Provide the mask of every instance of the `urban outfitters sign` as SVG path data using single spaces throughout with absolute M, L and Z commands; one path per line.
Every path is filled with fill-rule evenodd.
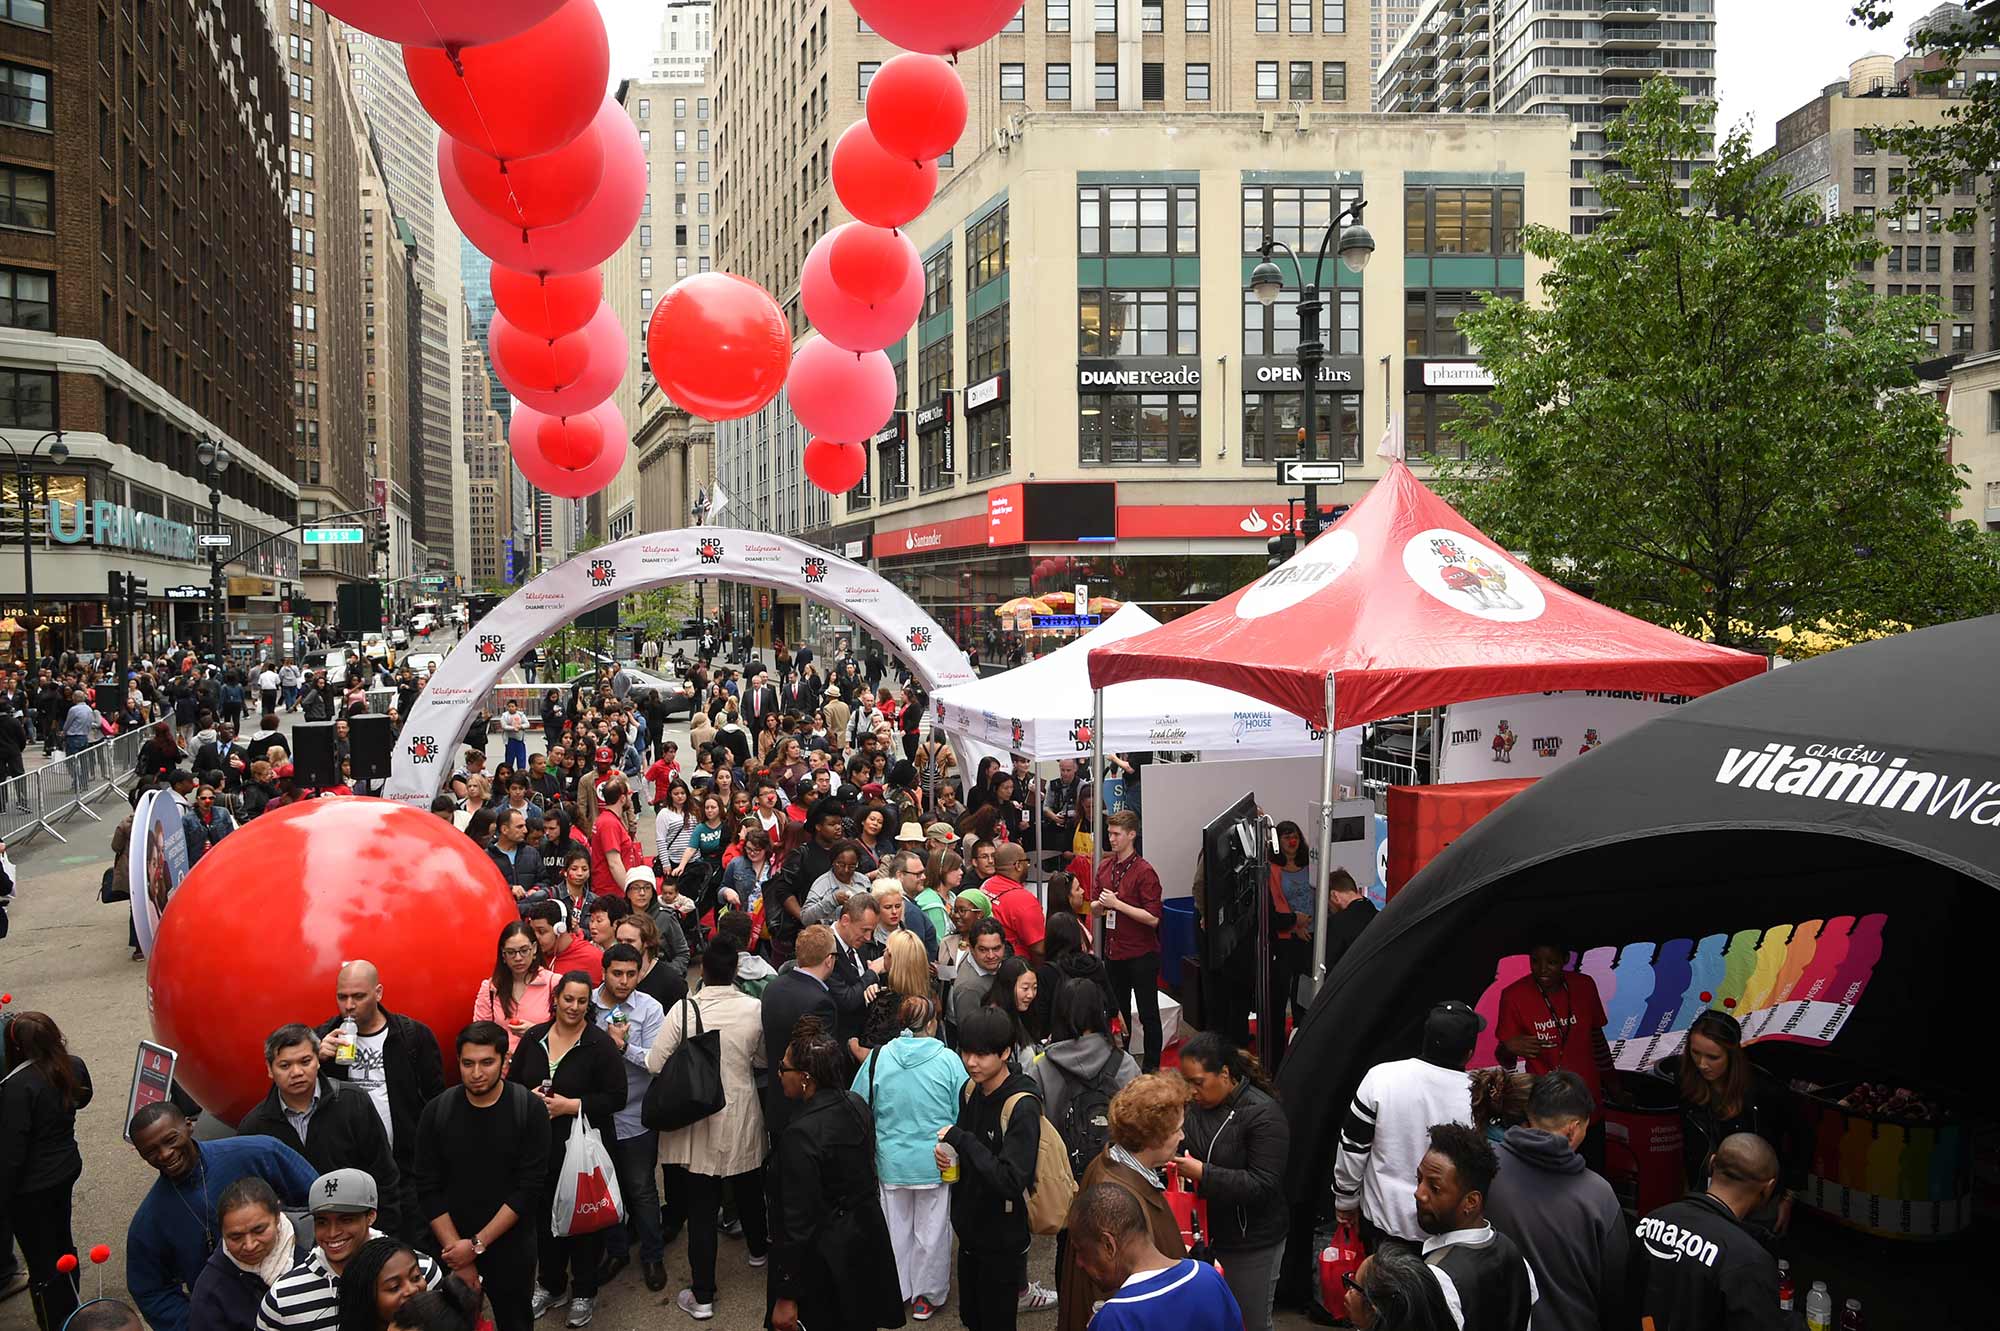
M 198 558 L 195 528 L 101 499 L 92 503 L 89 533 L 92 544 L 192 562 Z M 70 505 L 75 511 L 74 522 L 66 525 L 63 518 L 64 500 L 49 500 L 49 529 L 58 542 L 74 545 L 85 542 L 84 503 Z

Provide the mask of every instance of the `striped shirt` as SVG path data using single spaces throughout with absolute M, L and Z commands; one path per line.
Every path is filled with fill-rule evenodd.
M 338 1276 L 327 1267 L 322 1251 L 315 1245 L 304 1260 L 269 1288 L 257 1312 L 256 1331 L 338 1331 Z M 430 1257 L 419 1252 L 416 1259 L 427 1289 L 435 1289 L 441 1284 L 446 1272 Z M 369 1230 L 369 1239 L 384 1237 L 378 1230 Z

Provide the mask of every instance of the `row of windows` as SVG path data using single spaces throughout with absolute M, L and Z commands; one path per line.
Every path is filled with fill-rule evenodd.
M 1954 208 L 1948 219 L 1943 209 L 1934 207 L 1901 209 L 1881 214 L 1887 232 L 1917 234 L 1927 230 L 1935 235 L 1949 231 L 1965 233 L 1974 217 L 1974 211 L 1969 208 Z M 1870 206 L 1856 206 L 1854 212 L 1855 216 L 1871 227 L 1877 218 L 1877 210 Z
M 688 151 L 688 135 L 685 129 L 675 129 L 673 133 L 673 147 L 675 152 L 682 153 Z M 699 129 L 696 135 L 696 152 L 706 153 L 710 151 L 710 132 L 706 129 Z M 642 129 L 640 136 L 642 150 L 651 152 L 651 131 Z M 866 92 L 865 86 L 859 95 L 865 99 Z
M 967 286 L 969 290 L 975 290 L 1007 272 L 1010 266 L 1010 244 L 1007 206 L 1003 205 L 966 229 Z
M 1309 101 L 1315 99 L 1314 61 L 1291 61 L 1287 66 L 1284 86 L 1290 101 Z M 1320 66 L 1319 98 L 1329 102 L 1343 102 L 1348 99 L 1346 62 L 1322 62 Z M 1258 100 L 1277 100 L 1280 96 L 1280 63 L 1275 61 L 1259 61 L 1255 67 L 1255 95 Z
M 1087 256 L 1160 255 L 1196 256 L 1199 252 L 1198 187 L 1193 185 L 1153 186 L 1113 185 L 1086 185 L 1079 188 L 1079 255 Z

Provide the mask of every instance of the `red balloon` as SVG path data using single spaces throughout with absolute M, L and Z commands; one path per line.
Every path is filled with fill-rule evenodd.
M 401 45 L 456 47 L 500 41 L 542 21 L 560 7 L 564 0 L 399 0 L 322 0 L 322 8 L 352 27 Z
M 497 310 L 518 330 L 551 338 L 574 332 L 586 326 L 603 303 L 603 280 L 601 270 L 590 269 L 574 274 L 547 277 L 495 266 L 490 271 L 489 286 Z
M 837 443 L 822 439 L 812 439 L 806 446 L 803 457 L 803 468 L 809 480 L 827 493 L 837 495 L 846 493 L 860 481 L 867 469 L 867 445 L 860 443 Z
M 829 269 L 835 285 L 850 298 L 869 307 L 889 301 L 906 286 L 914 269 L 921 279 L 921 264 L 912 245 L 896 232 L 853 222 L 834 229 L 828 255 Z
M 489 358 L 497 378 L 512 392 L 525 389 L 554 392 L 577 381 L 589 366 L 590 354 L 589 340 L 581 331 L 550 340 L 517 329 L 497 311 L 491 321 L 488 337 Z
M 555 387 L 512 380 L 496 368 L 496 375 L 520 403 L 549 415 L 575 415 L 591 410 L 611 397 L 622 382 L 632 359 L 630 342 L 612 307 L 606 302 L 583 330 L 566 336 L 561 342 L 580 342 L 587 348 L 582 365 L 576 377 Z
M 865 120 L 850 125 L 835 144 L 831 162 L 831 177 L 840 201 L 858 220 L 891 230 L 905 225 L 925 211 L 937 189 L 938 171 L 935 161 L 916 161 L 892 153 L 879 144 Z
M 102 1264 L 109 1260 L 111 1254 L 111 1250 L 108 1244 L 99 1243 L 91 1248 L 89 1254 L 90 1260 L 95 1264 Z
M 451 137 L 466 142 L 491 157 L 509 159 L 547 153 L 573 140 L 589 126 L 601 103 L 609 72 L 608 36 L 594 0 L 571 0 L 545 20 L 511 37 L 450 52 L 419 46 L 404 47 L 403 57 L 410 83 L 425 110 Z
M 795 355 L 786 387 L 789 405 L 802 428 L 814 435 L 841 443 L 866 441 L 889 419 L 896 404 L 895 370 L 882 350 L 856 354 L 819 337 L 808 340 Z
M 553 225 L 575 216 L 596 195 L 604 175 L 604 148 L 594 123 L 565 145 L 544 154 L 503 161 L 488 156 L 472 146 L 456 139 L 450 139 L 452 159 L 468 192 L 487 212 L 509 223 L 528 228 Z
M 63 1253 L 56 1261 L 57 1271 L 67 1274 L 75 1272 L 79 1265 L 77 1256 L 73 1253 Z
M 656 305 L 648 330 L 649 365 L 662 390 L 688 413 L 714 422 L 751 415 L 770 402 L 784 384 L 792 359 L 791 336 L 784 316 L 774 299 L 760 285 L 732 273 L 710 272 L 678 281 Z
M 614 404 L 607 401 L 585 414 L 595 419 L 602 433 L 604 444 L 599 456 L 586 467 L 572 470 L 561 467 L 536 450 L 514 447 L 513 454 L 515 464 L 531 484 L 559 497 L 574 499 L 584 498 L 604 488 L 617 474 L 625 462 L 629 448 L 629 433 Z M 542 414 L 517 404 L 514 410 L 514 429 L 527 429 L 539 436 L 539 425 L 534 419 Z M 531 418 L 525 426 L 521 424 L 523 416 Z
M 514 411 L 509 428 L 509 441 L 516 457 L 526 454 L 537 455 L 563 471 L 581 471 L 593 465 L 604 452 L 604 424 L 598 416 L 590 412 L 564 417 L 546 415 L 529 407 Z
M 1022 5 L 1020 0 L 951 0 L 946 4 L 935 0 L 854 0 L 854 9 L 877 34 L 904 50 L 949 56 L 976 47 L 1000 32 Z
M 964 131 L 969 114 L 965 88 L 954 65 L 935 56 L 905 52 L 884 63 L 870 81 L 866 99 L 866 118 L 871 131 L 884 150 L 919 162 L 934 159 L 953 149 Z
M 802 268 L 800 287 L 802 309 L 819 335 L 850 352 L 879 350 L 903 339 L 921 312 L 924 296 L 923 271 L 914 245 L 904 234 L 894 233 L 905 253 L 906 275 L 903 287 L 890 299 L 870 307 L 848 296 L 834 280 L 830 265 L 834 243 L 846 230 L 866 226 L 862 223 L 846 223 L 821 237 L 812 247 Z
M 175 1076 L 207 1110 L 226 1122 L 236 1122 L 270 1090 L 261 1043 L 280 1020 L 318 1021 L 335 1013 L 335 977 L 344 960 L 367 959 L 381 974 L 384 1006 L 427 1025 L 445 1050 L 466 1023 L 479 980 L 491 974 L 499 931 L 519 914 L 499 872 L 485 854 L 451 824 L 419 809 L 376 798 L 336 797 L 271 809 L 208 850 L 185 878 L 163 915 L 147 973 L 154 1034 L 180 1054 Z M 226 974 L 231 994 L 253 996 L 255 1001 L 217 1002 L 216 977 Z M 413 889 L 421 891 L 422 912 L 410 911 Z
M 624 246 L 641 216 L 648 185 L 646 157 L 636 127 L 615 100 L 607 98 L 600 105 L 594 125 L 604 149 L 604 177 L 596 194 L 575 217 L 555 225 L 527 230 L 484 211 L 460 178 L 446 139 L 441 137 L 437 154 L 439 178 L 445 201 L 466 239 L 497 264 L 529 274 L 573 274 L 601 264 Z

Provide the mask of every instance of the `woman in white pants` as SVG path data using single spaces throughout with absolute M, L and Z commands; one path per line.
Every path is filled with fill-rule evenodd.
M 962 1061 L 937 1038 L 938 1010 L 932 998 L 915 996 L 904 999 L 900 1014 L 903 1029 L 895 1039 L 868 1053 L 851 1088 L 870 1103 L 875 1120 L 878 1176 L 903 1296 L 913 1321 L 929 1321 L 950 1290 L 953 1234 L 950 1223 L 949 1196 L 935 1159 L 939 1130 L 956 1122 L 959 1092 L 966 1079 Z

